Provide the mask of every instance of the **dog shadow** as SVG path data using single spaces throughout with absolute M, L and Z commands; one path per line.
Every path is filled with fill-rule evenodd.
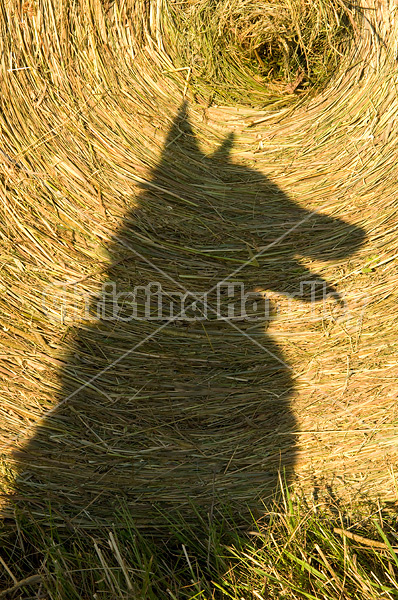
M 91 298 L 83 322 L 71 325 L 65 342 L 67 349 L 60 377 L 62 388 L 54 409 L 43 418 L 31 440 L 12 454 L 17 476 L 13 500 L 42 519 L 50 505 L 53 517 L 80 527 L 115 522 L 121 501 L 140 526 L 161 525 L 169 515 L 181 512 L 196 519 L 197 511 L 226 511 L 242 520 L 274 499 L 282 475 L 286 486 L 291 485 L 295 467 L 297 424 L 291 405 L 294 386 L 291 367 L 268 330 L 272 310 L 265 294 L 259 290 L 299 296 L 303 302 L 318 301 L 313 289 L 302 282 L 316 282 L 318 289 L 339 301 L 338 291 L 300 262 L 300 256 L 326 261 L 349 256 L 359 248 L 365 238 L 361 228 L 299 206 L 265 176 L 232 160 L 233 135 L 228 135 L 214 154 L 206 155 L 199 146 L 184 103 L 170 127 L 159 162 L 147 183 L 142 185 L 137 205 L 129 211 L 106 250 L 111 258 L 102 289 L 95 298 Z

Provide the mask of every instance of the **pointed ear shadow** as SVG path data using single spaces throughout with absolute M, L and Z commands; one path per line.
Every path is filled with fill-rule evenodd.
M 178 140 L 183 136 L 185 143 L 188 141 L 190 147 L 194 150 L 199 151 L 195 135 L 189 117 L 188 102 L 184 101 L 181 105 L 175 117 L 174 117 L 172 125 L 169 130 L 164 145 L 164 153 Z
M 168 155 L 175 142 L 180 142 L 185 149 L 190 151 L 193 155 L 197 155 L 203 158 L 203 154 L 200 149 L 190 121 L 189 114 L 188 102 L 184 101 L 181 105 L 174 119 L 165 141 L 163 154 L 163 158 Z M 234 143 L 235 137 L 234 132 L 229 132 L 208 159 L 219 161 L 225 161 L 229 156 Z
M 224 160 L 229 157 L 232 148 L 234 143 L 235 138 L 235 134 L 231 131 L 224 139 L 218 147 L 211 156 L 211 160 Z

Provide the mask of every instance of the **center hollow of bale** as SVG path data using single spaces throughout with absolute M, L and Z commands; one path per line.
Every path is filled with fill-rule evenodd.
M 190 66 L 192 73 L 191 84 L 195 93 L 206 100 L 210 98 L 220 103 L 239 103 L 257 105 L 292 100 L 299 95 L 323 86 L 337 70 L 349 47 L 353 31 L 353 8 L 342 0 L 281 0 L 274 2 L 261 2 L 250 0 L 223 0 L 216 2 L 209 0 L 192 0 L 176 7 L 172 2 L 169 13 L 172 17 L 169 32 L 172 38 L 176 62 L 181 66 Z

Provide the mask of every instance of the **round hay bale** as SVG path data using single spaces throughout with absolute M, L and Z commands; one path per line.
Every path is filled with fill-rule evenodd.
M 339 497 L 391 495 L 395 440 L 395 236 L 395 24 L 387 6 L 377 1 L 355 9 L 343 1 L 292 2 L 258 3 L 252 1 L 208 2 L 66 0 L 16 3 L 2 14 L 1 183 L 2 205 L 1 242 L 2 432 L 4 512 L 11 511 L 12 498 L 45 521 L 51 518 L 86 527 L 114 521 L 121 502 L 132 512 L 138 525 L 161 525 L 170 509 L 195 519 L 196 511 L 232 511 L 243 516 L 268 504 L 282 481 L 309 491 L 330 490 Z

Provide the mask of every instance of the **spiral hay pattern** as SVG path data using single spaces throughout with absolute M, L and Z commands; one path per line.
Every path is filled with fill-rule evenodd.
M 194 1 L 6 0 L 1 1 L 1 252 L 1 432 L 4 511 L 10 511 L 9 492 L 29 505 L 34 514 L 46 519 L 42 501 L 50 501 L 56 513 L 89 525 L 114 519 L 113 509 L 122 497 L 140 522 L 154 522 L 153 505 L 185 511 L 194 501 L 207 508 L 223 502 L 240 506 L 273 496 L 279 468 L 291 484 L 308 492 L 330 490 L 339 498 L 395 497 L 397 362 L 396 358 L 397 210 L 396 206 L 397 24 L 393 2 L 365 0 L 357 9 L 343 1 L 281 2 L 275 18 L 275 4 L 249 1 L 223 2 Z M 88 322 L 67 317 L 77 298 L 90 297 L 91 308 L 105 280 L 117 281 L 123 291 L 130 285 L 160 281 L 171 294 L 179 290 L 176 281 L 203 293 L 241 266 L 245 286 L 264 292 L 279 311 L 270 324 L 236 323 L 238 329 L 213 320 L 189 326 L 174 323 L 155 335 L 159 322 Z M 311 303 L 289 297 L 308 273 L 317 274 L 343 300 Z M 275 355 L 286 367 L 275 369 Z M 288 232 L 304 217 L 304 225 Z M 63 306 L 57 304 L 61 288 Z

